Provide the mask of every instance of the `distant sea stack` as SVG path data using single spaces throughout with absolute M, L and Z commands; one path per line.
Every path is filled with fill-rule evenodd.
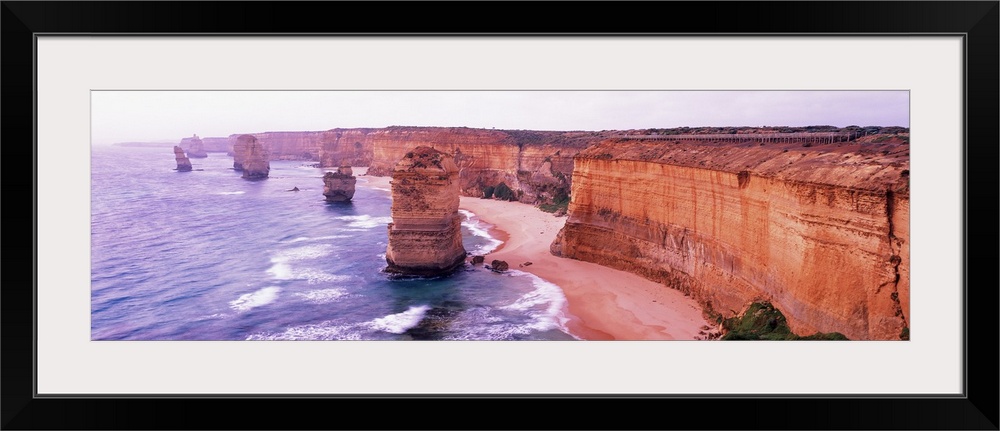
M 180 145 L 182 147 L 186 147 L 188 157 L 193 158 L 206 158 L 208 154 L 206 153 L 203 142 L 196 134 L 191 137 L 182 139 Z
M 420 146 L 409 152 L 396 164 L 392 174 L 392 204 L 391 213 L 393 222 L 388 225 L 387 272 L 406 275 L 431 276 L 450 273 L 463 264 L 466 257 L 460 230 L 458 168 L 450 155 L 425 146 Z
M 184 150 L 179 146 L 173 146 L 177 166 L 176 171 L 192 171 L 192 166 L 189 159 L 185 154 Z
M 252 135 L 244 134 L 237 137 L 233 146 L 232 154 L 234 159 L 233 169 L 243 171 L 243 165 L 247 148 L 250 142 L 255 142 L 256 138 Z
M 324 185 L 323 194 L 326 198 L 326 202 L 346 202 L 350 201 L 355 193 L 356 178 L 353 174 L 351 166 L 340 166 L 336 172 L 328 172 L 323 176 Z
M 237 147 L 234 158 L 234 169 L 239 160 L 243 172 L 242 177 L 246 179 L 260 179 L 267 178 L 269 173 L 269 157 L 268 152 L 264 145 L 258 139 L 252 135 L 241 135 L 237 141 Z M 242 157 L 238 156 L 242 153 Z

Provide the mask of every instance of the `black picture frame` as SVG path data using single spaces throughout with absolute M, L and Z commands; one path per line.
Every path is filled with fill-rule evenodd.
M 6 150 L 3 191 L 10 211 L 5 224 L 5 270 L 0 291 L 2 350 L 2 402 L 0 424 L 5 429 L 265 429 L 568 428 L 591 429 L 676 428 L 699 429 L 998 429 L 998 288 L 997 270 L 998 158 L 1000 2 L 731 2 L 556 3 L 547 9 L 536 3 L 440 3 L 212 2 L 3 2 L 0 13 L 3 90 L 2 140 Z M 294 396 L 197 396 L 40 398 L 35 396 L 33 326 L 37 228 L 27 230 L 24 206 L 35 202 L 37 161 L 34 143 L 34 39 L 36 33 L 177 35 L 182 34 L 332 34 L 359 33 L 428 35 L 516 34 L 584 36 L 594 34 L 854 35 L 960 34 L 965 42 L 964 238 L 965 344 L 964 396 L 851 397 L 725 396 L 682 397 L 639 395 L 454 395 L 318 397 Z M 473 412 L 481 421 L 463 422 L 458 411 Z M 385 414 L 367 415 L 369 406 Z M 748 378 L 761 376 L 759 371 L 748 371 Z

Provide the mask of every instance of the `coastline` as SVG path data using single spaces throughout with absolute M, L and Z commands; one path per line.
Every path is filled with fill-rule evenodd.
M 460 208 L 476 214 L 479 219 L 492 225 L 489 234 L 504 242 L 485 257 L 487 263 L 494 259 L 505 260 L 511 268 L 533 274 L 560 287 L 567 299 L 568 317 L 567 327 L 572 334 L 585 340 L 695 340 L 703 326 L 715 327 L 702 318 L 701 309 L 695 301 L 680 292 L 634 274 L 588 262 L 553 256 L 549 251 L 550 245 L 565 222 L 567 217 L 556 217 L 528 204 L 461 196 Z M 389 189 L 390 177 L 366 176 L 369 186 Z M 531 262 L 530 266 L 521 266 L 527 262 Z

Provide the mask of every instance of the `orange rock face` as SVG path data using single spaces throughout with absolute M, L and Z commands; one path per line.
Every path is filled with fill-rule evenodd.
M 242 150 L 241 155 L 242 177 L 246 179 L 260 179 L 267 178 L 269 173 L 269 152 L 267 147 L 253 135 L 243 135 L 238 138 L 238 144 Z M 234 160 L 234 168 L 236 164 Z
M 349 166 L 342 166 L 335 172 L 328 172 L 323 176 L 324 184 L 323 194 L 328 202 L 346 202 L 352 199 L 356 190 L 356 177 L 353 176 L 353 169 Z
M 710 312 L 732 317 L 754 300 L 768 300 L 786 316 L 793 331 L 804 336 L 816 332 L 839 332 L 851 339 L 899 340 L 909 318 L 909 156 L 907 144 L 860 144 L 851 142 L 805 146 L 797 143 L 773 144 L 607 141 L 581 152 L 576 158 L 568 220 L 552 247 L 553 253 L 631 271 L 690 294 Z
M 602 132 L 553 132 L 494 130 L 465 128 L 421 127 L 391 127 L 383 129 L 375 129 L 371 134 L 373 141 L 373 158 L 367 173 L 378 176 L 389 175 L 395 163 L 415 146 L 432 145 L 437 149 L 453 156 L 459 171 L 460 190 L 464 196 L 482 197 L 484 188 L 504 183 L 518 194 L 518 201 L 532 204 L 551 202 L 559 191 L 568 192 L 573 168 L 573 158 L 580 150 L 606 137 Z
M 393 221 L 388 227 L 388 243 L 386 255 L 387 266 L 386 272 L 408 275 L 429 276 L 449 273 L 464 264 L 466 255 L 461 236 L 459 207 L 458 168 L 450 155 L 422 145 L 404 155 L 394 168 L 391 183 L 392 201 L 391 214 Z

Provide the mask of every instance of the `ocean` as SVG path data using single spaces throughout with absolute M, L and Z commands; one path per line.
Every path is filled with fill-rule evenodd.
M 464 340 L 578 340 L 565 329 L 566 300 L 560 288 L 529 273 L 513 270 L 500 274 L 469 265 L 446 277 L 398 279 L 383 273 L 391 202 L 390 190 L 372 186 L 365 176 L 359 176 L 352 203 L 326 203 L 322 194 L 324 169 L 315 167 L 315 162 L 272 161 L 269 179 L 245 181 L 225 153 L 209 153 L 208 158 L 190 159 L 195 171 L 178 173 L 171 147 L 149 148 L 107 146 L 92 148 L 91 173 L 91 340 Z M 501 243 L 488 234 L 489 225 L 463 210 L 462 238 L 469 255 L 488 253 Z

